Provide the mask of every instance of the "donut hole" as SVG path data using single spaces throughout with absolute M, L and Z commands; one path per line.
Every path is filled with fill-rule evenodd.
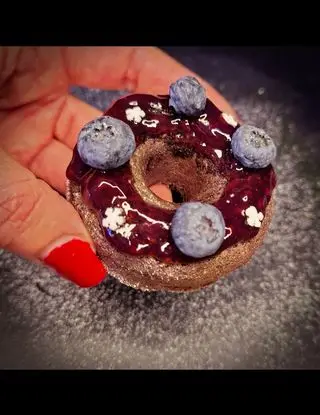
M 183 193 L 182 193 L 177 189 L 175 185 L 170 185 L 169 188 L 171 192 L 171 195 L 173 203 L 177 203 L 180 204 L 184 202 L 185 201 L 185 197 Z
M 150 186 L 149 189 L 159 198 L 165 201 L 167 201 L 175 203 L 183 203 L 184 199 L 184 195 L 174 186 L 172 185 L 168 186 L 162 183 L 157 183 L 155 184 Z
M 214 163 L 209 159 L 180 144 L 173 144 L 168 140 L 163 139 L 159 140 L 149 139 L 136 150 L 131 160 L 131 165 L 137 191 L 149 203 L 159 205 L 159 196 L 151 191 L 154 185 L 161 184 L 166 186 L 170 189 L 173 203 L 161 200 L 165 205 L 161 206 L 168 208 L 175 208 L 182 203 L 196 200 L 208 203 L 214 203 L 222 196 L 226 183 L 226 179 L 219 174 Z

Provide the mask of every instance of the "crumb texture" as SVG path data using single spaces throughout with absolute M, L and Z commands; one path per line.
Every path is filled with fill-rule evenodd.
M 210 82 L 228 98 L 244 120 L 267 130 L 274 139 L 279 149 L 275 166 L 278 178 L 275 209 L 270 229 L 261 248 L 247 265 L 202 291 L 186 294 L 164 293 L 146 293 L 129 288 L 113 280 L 89 290 L 81 290 L 62 280 L 46 268 L 34 265 L 8 252 L 0 251 L 0 368 L 91 369 L 161 368 L 195 369 L 320 368 L 320 269 L 318 248 L 320 244 L 319 225 L 320 200 L 319 195 L 320 174 L 318 161 L 320 149 L 319 135 L 320 124 L 316 105 L 311 105 L 312 98 L 293 88 L 287 78 L 269 77 L 264 74 L 267 66 L 240 59 L 235 52 L 224 55 L 222 48 L 211 50 L 204 49 L 170 49 L 170 52 Z M 72 93 L 103 110 L 109 102 L 121 94 L 75 88 Z M 258 225 L 258 214 L 249 214 L 251 222 Z

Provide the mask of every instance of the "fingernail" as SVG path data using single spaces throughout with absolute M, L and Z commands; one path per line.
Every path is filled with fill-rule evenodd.
M 76 238 L 69 239 L 67 240 L 64 238 L 51 245 L 46 251 L 42 258 L 45 264 L 55 269 L 60 275 L 81 287 L 86 288 L 98 285 L 107 275 L 107 270 L 92 249 L 89 243 Z

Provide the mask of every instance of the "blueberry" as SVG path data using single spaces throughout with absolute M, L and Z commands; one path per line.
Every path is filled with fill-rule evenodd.
M 202 258 L 214 254 L 219 248 L 224 240 L 225 232 L 225 222 L 221 212 L 215 207 L 209 204 L 198 202 L 188 202 L 181 205 L 176 211 L 173 217 L 171 225 L 171 233 L 176 246 L 183 253 L 188 256 L 196 258 Z
M 244 124 L 237 129 L 232 136 L 231 145 L 234 157 L 244 166 L 250 168 L 255 168 L 257 169 L 266 167 L 276 158 L 276 147 L 270 136 L 262 129 L 249 125 Z
M 126 163 L 130 158 L 136 147 L 134 133 L 128 125 L 122 121 L 108 116 L 101 116 L 91 121 L 84 126 L 79 133 L 77 147 L 80 156 L 83 162 L 94 168 L 105 170 L 116 168 Z
M 177 113 L 188 116 L 196 116 L 200 114 L 205 108 L 206 104 L 206 93 L 204 88 L 200 84 L 196 78 L 190 76 L 186 76 L 179 79 L 175 82 L 170 85 L 169 91 L 170 97 L 169 101 L 169 105 L 172 106 Z

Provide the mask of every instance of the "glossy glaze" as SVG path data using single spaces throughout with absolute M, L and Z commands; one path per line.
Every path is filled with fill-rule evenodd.
M 208 158 L 214 162 L 218 173 L 228 180 L 223 194 L 214 205 L 222 211 L 226 224 L 226 237 L 218 252 L 234 244 L 248 240 L 257 234 L 259 228 L 247 225 L 243 213 L 250 206 L 255 206 L 258 212 L 264 213 L 276 183 L 275 173 L 272 166 L 258 170 L 245 169 L 234 159 L 230 150 L 231 135 L 237 127 L 227 118 L 208 100 L 205 111 L 200 117 L 187 119 L 173 113 L 168 106 L 168 97 L 137 94 L 120 99 L 107 110 L 106 114 L 120 119 L 129 124 L 135 134 L 137 146 L 149 137 L 159 139 L 164 134 L 170 137 L 170 143 L 190 149 Z M 99 171 L 86 166 L 81 160 L 75 147 L 72 160 L 67 171 L 67 177 L 81 186 L 83 196 L 86 203 L 95 210 L 102 226 L 106 208 L 122 208 L 125 216 L 127 231 L 119 233 L 103 226 L 106 238 L 120 250 L 133 255 L 151 255 L 164 262 L 186 262 L 195 260 L 186 257 L 175 247 L 170 234 L 170 223 L 174 212 L 161 209 L 147 204 L 137 193 L 132 184 L 132 176 L 129 163 L 113 171 Z

